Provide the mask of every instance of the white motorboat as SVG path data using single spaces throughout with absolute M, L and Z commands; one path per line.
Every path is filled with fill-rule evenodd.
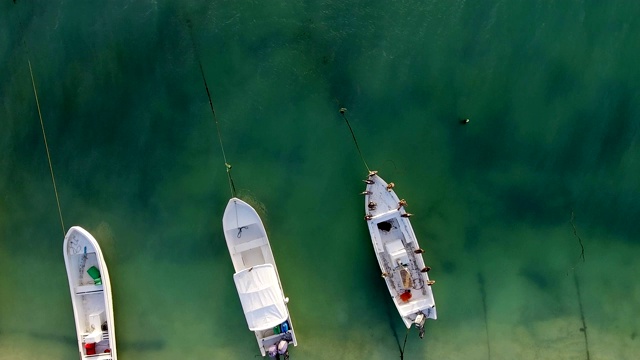
M 378 262 L 389 291 L 395 305 L 407 328 L 414 324 L 420 332 L 420 337 L 424 337 L 424 324 L 427 318 L 437 319 L 435 303 L 431 286 L 434 282 L 429 279 L 428 272 L 430 268 L 426 266 L 422 255 L 424 251 L 420 248 L 409 219 L 411 215 L 405 211 L 406 201 L 399 199 L 393 189 L 394 183 L 387 183 L 374 171 L 370 171 L 366 180 L 365 203 L 365 216 Z
M 223 216 L 223 230 L 235 271 L 234 280 L 249 329 L 254 332 L 262 356 L 268 355 L 272 357 L 283 355 L 288 358 L 287 349 L 290 343 L 297 347 L 297 341 L 287 306 L 288 298 L 284 296 L 277 269 L 265 228 L 255 209 L 245 202 L 233 196 L 228 203 Z
M 75 321 L 79 351 L 82 360 L 117 360 L 115 333 L 112 299 L 109 275 L 106 264 L 99 246 L 96 240 L 89 232 L 78 226 L 72 226 L 64 238 L 63 252 L 69 283 Z

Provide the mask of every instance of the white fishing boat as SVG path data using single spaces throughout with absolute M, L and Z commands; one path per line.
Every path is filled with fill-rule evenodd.
M 235 271 L 234 280 L 249 329 L 254 332 L 261 352 L 262 356 L 268 355 L 275 358 L 281 355 L 286 359 L 288 355 L 287 349 L 290 343 L 297 347 L 297 341 L 287 306 L 288 298 L 284 296 L 277 269 L 265 228 L 255 209 L 245 202 L 235 197 L 230 199 L 223 215 L 223 230 Z
M 78 226 L 73 226 L 67 233 L 64 240 L 63 251 L 70 289 L 76 328 L 79 350 L 81 359 L 102 360 L 117 360 L 114 320 L 110 281 L 107 267 L 98 243 L 90 233 Z
M 406 201 L 399 199 L 393 189 L 393 183 L 387 183 L 374 171 L 370 171 L 366 180 L 365 203 L 365 216 L 373 245 L 379 265 L 391 296 L 405 325 L 409 329 L 414 323 L 420 334 L 420 338 L 424 337 L 424 324 L 427 318 L 437 319 L 434 297 L 431 286 L 434 282 L 429 279 L 428 272 L 430 268 L 426 266 L 422 255 L 424 251 L 420 248 L 409 219 L 411 215 L 405 211 Z

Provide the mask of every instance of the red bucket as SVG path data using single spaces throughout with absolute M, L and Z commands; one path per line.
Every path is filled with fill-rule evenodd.
M 96 348 L 96 343 L 87 343 L 84 345 L 85 349 L 86 355 L 95 355 L 96 353 L 96 351 L 95 346 Z

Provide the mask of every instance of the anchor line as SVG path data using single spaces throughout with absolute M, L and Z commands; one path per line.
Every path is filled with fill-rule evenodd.
M 34 93 L 41 127 L 47 156 L 48 163 L 55 195 L 63 236 L 65 235 L 65 228 L 62 214 L 61 209 L 60 202 L 55 179 L 52 163 L 45 130 L 38 97 L 34 78 L 31 64 L 29 59 L 27 59 Z
M 404 353 L 406 346 L 406 344 L 410 328 L 407 328 L 405 335 L 404 342 L 401 350 L 400 351 L 400 356 L 401 360 L 404 359 Z
M 581 258 L 584 263 L 585 261 L 585 251 L 584 246 L 582 240 L 578 234 L 577 235 L 577 230 L 574 221 L 575 216 L 573 210 L 571 213 L 571 217 L 570 222 L 573 229 L 573 233 L 574 235 L 577 239 L 579 243 L 581 250 L 580 258 Z
M 210 106 L 214 120 L 216 125 L 218 138 L 222 152 L 223 158 L 224 161 L 232 197 L 236 197 L 236 192 L 235 185 L 232 178 L 231 173 L 232 166 L 228 163 L 224 149 L 221 134 L 219 122 L 216 115 L 212 102 L 210 92 L 207 84 L 206 79 L 202 65 L 198 59 L 199 66 L 201 73 L 203 81 L 207 94 Z
M 347 117 L 346 114 L 347 109 L 345 108 L 340 108 L 340 113 L 345 121 L 350 131 L 355 144 L 357 150 L 368 172 L 371 173 L 371 171 L 366 162 L 358 144 L 356 137 Z
M 213 118 L 216 125 L 218 139 L 220 144 L 227 175 L 231 193 L 232 197 L 236 197 L 236 192 L 235 185 L 232 178 L 231 173 L 232 167 L 227 160 L 226 155 L 223 144 L 222 139 L 220 127 L 213 104 L 209 88 L 206 79 L 202 64 L 200 60 L 199 56 L 195 42 L 193 38 L 192 27 L 190 21 L 188 21 L 189 32 L 192 44 L 198 63 L 204 86 L 205 87 L 209 103 Z
M 580 288 L 577 275 L 574 269 L 573 275 L 578 301 L 581 320 L 583 326 L 580 330 L 584 336 L 585 347 L 586 359 L 590 360 L 589 346 L 587 332 L 587 327 L 586 322 L 583 305 L 581 295 Z

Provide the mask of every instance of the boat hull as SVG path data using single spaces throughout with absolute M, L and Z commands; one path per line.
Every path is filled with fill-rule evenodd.
M 266 355 L 269 348 L 284 339 L 290 344 L 297 346 L 297 341 L 287 306 L 288 299 L 284 294 L 271 248 L 263 223 L 255 209 L 245 202 L 237 198 L 231 198 L 228 203 L 223 216 L 223 230 L 235 272 L 234 279 L 250 330 L 254 331 L 262 356 Z M 256 309 L 252 308 L 250 292 L 246 287 L 260 288 L 264 289 L 261 297 L 271 299 L 270 305 L 274 311 Z M 263 272 L 267 278 L 252 278 L 258 271 Z
M 425 318 L 437 319 L 435 303 L 430 281 L 422 252 L 407 213 L 405 209 L 406 203 L 398 197 L 393 189 L 393 183 L 389 184 L 380 177 L 373 171 L 366 180 L 367 184 L 365 194 L 365 217 L 376 256 L 384 279 L 394 303 L 407 328 L 411 327 L 421 313 Z
M 110 279 L 106 264 L 98 243 L 90 233 L 78 226 L 72 226 L 64 238 L 63 251 L 69 284 L 73 308 L 79 352 L 81 359 L 117 360 L 115 329 Z

